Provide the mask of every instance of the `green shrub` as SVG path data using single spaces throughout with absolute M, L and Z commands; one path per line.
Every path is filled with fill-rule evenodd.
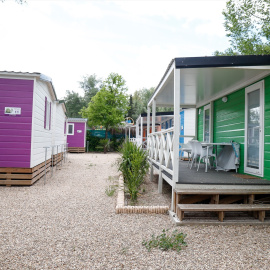
M 127 141 L 123 145 L 120 151 L 122 153 L 122 157 L 118 163 L 118 170 L 121 171 L 124 179 L 124 183 L 130 195 L 131 201 L 136 202 L 140 186 L 143 182 L 146 174 L 149 168 L 149 164 L 147 160 L 147 153 L 140 147 L 131 142 Z
M 107 153 L 107 151 L 110 151 L 110 147 L 111 143 L 110 139 L 101 139 L 100 141 L 100 145 L 103 147 L 104 151 L 104 153 Z
M 144 245 L 148 250 L 149 251 L 153 248 L 159 247 L 158 248 L 165 251 L 170 249 L 175 250 L 179 252 L 182 248 L 183 247 L 187 246 L 187 244 L 185 241 L 186 234 L 180 233 L 176 230 L 173 231 L 171 235 L 167 234 L 168 230 L 163 229 L 162 234 L 158 236 L 152 235 L 151 240 L 147 241 L 143 239 L 142 245 Z
M 92 136 L 90 132 L 87 132 L 86 141 L 90 142 L 88 144 L 88 149 L 86 150 L 91 151 L 97 151 L 97 146 L 99 145 L 100 139 L 100 138 L 93 136 Z
M 118 138 L 114 135 L 113 136 L 111 140 L 111 147 L 112 151 L 118 151 L 120 146 L 122 145 L 124 141 L 124 137 Z

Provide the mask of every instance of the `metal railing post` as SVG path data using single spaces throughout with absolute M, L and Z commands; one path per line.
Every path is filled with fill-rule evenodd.
M 42 147 L 45 148 L 45 167 L 44 182 L 44 186 L 46 182 L 47 165 L 47 149 L 51 147 Z
M 54 161 L 54 156 L 53 158 L 54 150 L 54 145 L 50 146 L 52 147 L 51 160 L 52 167 L 51 165 L 52 169 L 51 176 L 53 176 L 53 172 L 54 164 L 53 165 Z

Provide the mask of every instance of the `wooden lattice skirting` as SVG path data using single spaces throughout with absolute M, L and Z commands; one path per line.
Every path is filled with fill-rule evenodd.
M 117 199 L 116 212 L 117 214 L 124 213 L 128 214 L 133 213 L 147 213 L 166 214 L 168 213 L 169 207 L 167 206 L 125 206 L 124 186 L 123 177 L 121 176 L 120 175 L 119 180 L 118 195 Z
M 42 163 L 32 168 L 0 168 L 0 185 L 4 185 L 8 186 L 15 185 L 31 185 L 44 176 L 45 172 L 45 162 Z M 51 159 L 50 159 L 46 161 L 46 170 L 47 174 L 50 170 L 51 166 Z
M 68 147 L 68 152 L 73 153 L 85 153 L 85 148 L 83 147 Z

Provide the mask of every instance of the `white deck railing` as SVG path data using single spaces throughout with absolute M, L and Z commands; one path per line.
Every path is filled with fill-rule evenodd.
M 174 129 L 173 127 L 159 132 L 152 133 L 148 135 L 148 143 L 149 159 L 153 162 L 154 162 L 164 170 L 165 170 L 171 174 L 173 173 L 173 151 Z
M 138 146 L 141 146 L 141 138 L 130 138 L 129 141 L 132 142 Z

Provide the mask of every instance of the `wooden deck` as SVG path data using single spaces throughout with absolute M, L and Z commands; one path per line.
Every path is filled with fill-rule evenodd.
M 265 218 L 265 223 L 270 224 L 270 181 L 256 177 L 236 173 L 235 171 L 225 172 L 212 169 L 206 173 L 202 164 L 198 172 L 195 168 L 189 169 L 186 161 L 180 161 L 179 168 L 179 179 L 173 191 L 174 196 L 173 207 L 174 214 L 176 212 L 181 224 L 188 224 L 191 220 L 195 225 L 198 221 L 201 224 L 207 224 L 210 220 L 210 225 L 214 222 L 218 222 L 218 215 L 221 222 L 225 224 L 230 219 L 230 224 L 234 223 L 234 219 L 239 222 L 239 218 L 243 217 L 242 223 L 248 220 L 248 223 L 255 221 L 260 217 L 260 224 Z M 162 178 L 172 186 L 172 177 L 167 171 L 162 171 Z M 212 210 L 208 213 L 207 209 L 221 208 L 227 205 L 227 211 Z M 260 212 L 259 210 L 254 211 L 253 207 L 258 208 L 258 205 L 265 205 L 265 210 Z M 186 205 L 185 210 L 185 218 L 179 209 L 179 205 Z M 158 165 L 154 165 L 154 169 L 158 169 Z M 252 214 L 246 214 L 243 212 L 249 212 Z M 197 207 L 202 207 L 196 211 Z M 226 217 L 224 214 L 226 212 Z
M 0 185 L 11 186 L 30 186 L 40 179 L 45 175 L 45 162 L 42 163 L 32 168 L 0 168 Z M 58 153 L 53 156 L 53 163 L 51 158 L 46 161 L 46 173 L 49 173 L 52 168 L 50 167 L 58 165 L 61 161 L 62 161 L 64 157 L 63 153 Z
M 83 147 L 68 147 L 68 152 L 71 153 L 85 153 L 85 148 Z
M 16 185 L 17 186 L 29 186 L 33 184 L 45 175 L 45 162 L 42 163 L 32 168 L 0 168 L 0 185 L 12 186 Z M 46 170 L 47 174 L 50 171 L 51 167 L 51 159 L 50 159 L 46 161 Z

